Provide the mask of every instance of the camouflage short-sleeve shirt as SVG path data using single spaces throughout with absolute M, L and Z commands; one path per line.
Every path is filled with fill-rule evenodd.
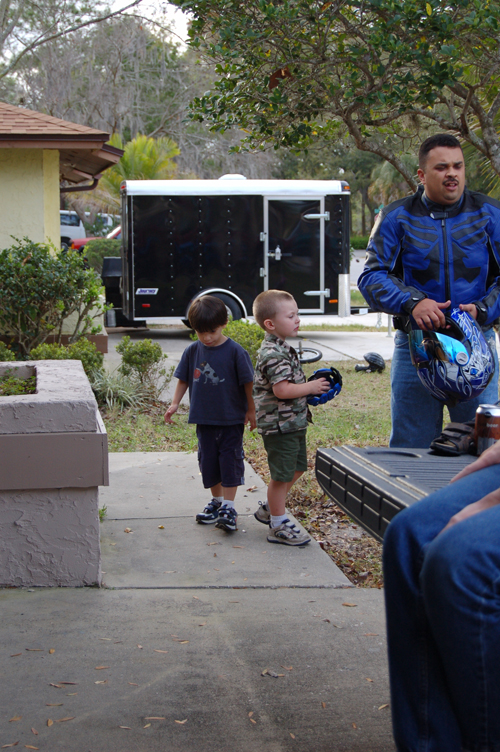
M 272 334 L 267 333 L 258 353 L 254 376 L 253 394 L 256 410 L 258 431 L 262 434 L 285 433 L 307 429 L 307 405 L 306 396 L 287 400 L 279 400 L 273 393 L 273 386 L 282 381 L 287 381 L 297 384 L 305 383 L 306 378 L 300 364 L 296 351 L 283 340 Z

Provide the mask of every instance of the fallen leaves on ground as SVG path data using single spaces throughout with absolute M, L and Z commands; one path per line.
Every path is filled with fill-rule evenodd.
M 383 587 L 382 565 L 381 561 L 382 545 L 351 520 L 347 514 L 323 493 L 314 477 L 314 471 L 304 475 L 289 493 L 287 500 L 287 507 L 312 537 L 319 542 L 323 549 L 351 582 L 358 587 Z M 247 458 L 253 468 L 265 482 L 269 479 L 266 455 L 263 448 L 247 452 Z M 311 467 L 314 467 L 314 448 L 311 444 L 310 455 Z
M 284 674 L 280 674 L 269 668 L 265 668 L 261 673 L 261 676 L 269 676 L 275 678 L 284 677 L 285 675 Z

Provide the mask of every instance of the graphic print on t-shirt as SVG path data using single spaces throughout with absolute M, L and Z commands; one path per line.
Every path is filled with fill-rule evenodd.
M 204 384 L 210 383 L 216 385 L 225 381 L 225 379 L 220 379 L 217 375 L 214 370 L 207 361 L 203 361 L 198 367 L 194 369 L 193 380 L 198 382 L 202 375 L 205 376 Z

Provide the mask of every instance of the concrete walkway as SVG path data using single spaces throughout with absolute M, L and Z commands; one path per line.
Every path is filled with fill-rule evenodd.
M 262 481 L 248 468 L 245 487 L 238 493 L 239 530 L 231 534 L 194 523 L 194 515 L 208 500 L 201 486 L 195 455 L 180 453 L 127 453 L 110 455 L 110 487 L 101 489 L 101 505 L 107 505 L 107 519 L 102 523 L 103 589 L 0 590 L 2 663 L 0 745 L 51 751 L 78 752 L 358 752 L 390 752 L 395 749 L 391 738 L 382 591 L 354 588 L 315 542 L 297 550 L 266 542 L 266 527 L 255 520 L 252 514 L 264 492 Z

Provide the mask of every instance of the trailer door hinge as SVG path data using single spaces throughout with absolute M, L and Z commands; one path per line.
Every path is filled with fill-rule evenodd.
M 265 232 L 261 232 L 260 235 L 260 240 L 261 242 L 265 242 L 266 238 L 266 234 Z

